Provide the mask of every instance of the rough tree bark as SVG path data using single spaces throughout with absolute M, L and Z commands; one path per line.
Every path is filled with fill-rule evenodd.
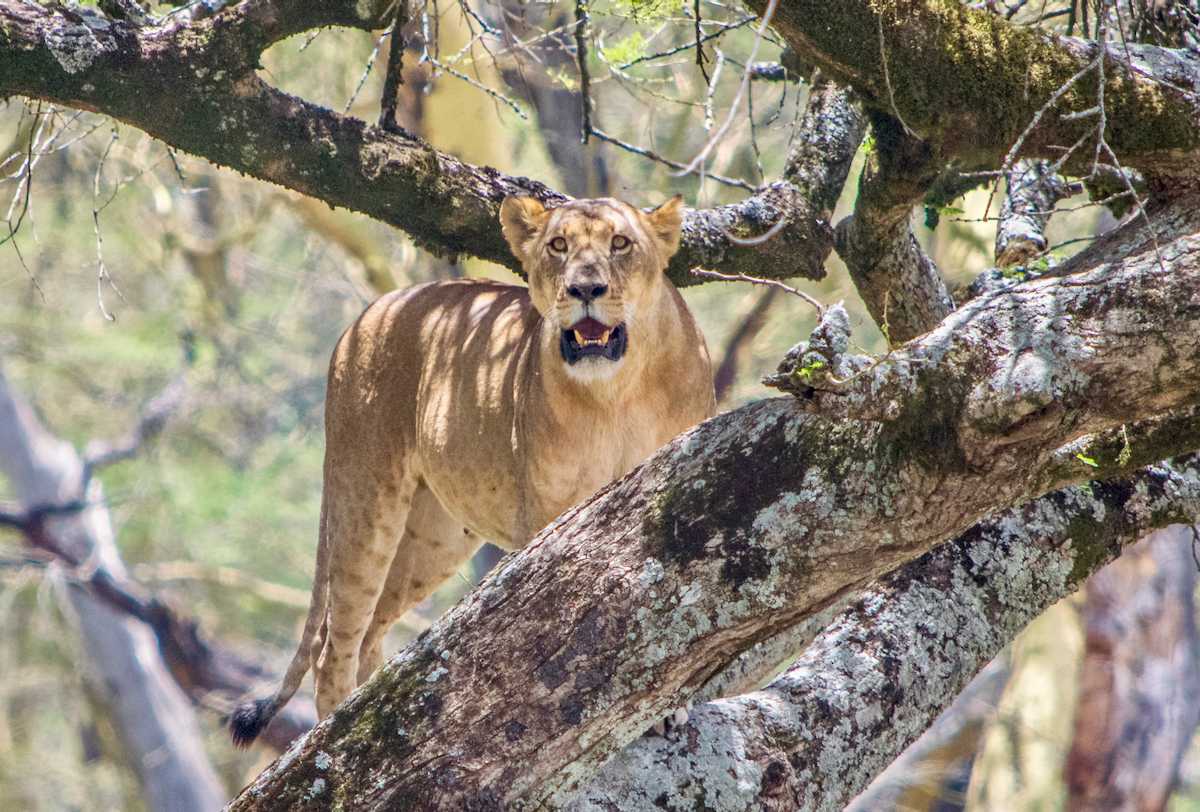
M 572 805 L 573 812 L 712 809 L 839 810 L 931 723 L 972 676 L 1027 623 L 1139 537 L 1148 527 L 1193 515 L 1200 506 L 1198 461 L 1192 456 L 1175 467 L 1153 466 L 1130 478 L 1064 489 L 977 525 L 961 537 L 882 579 L 830 622 L 792 666 L 764 690 L 699 706 L 677 739 L 643 738 L 609 762 Z
M 933 328 L 955 308 L 937 266 L 919 245 L 910 225 L 914 205 L 919 204 L 946 162 L 926 143 L 905 134 L 899 121 L 875 112 L 871 127 L 878 145 L 867 160 L 860 179 L 854 213 L 837 224 L 835 235 L 837 248 L 871 316 L 880 327 L 889 343 L 903 343 Z
M 352 802 L 367 807 L 407 800 L 428 807 L 564 802 L 612 753 L 689 696 L 744 648 L 818 613 L 874 577 L 913 559 L 992 512 L 1093 474 L 1075 455 L 1086 449 L 1105 473 L 1189 450 L 1197 440 L 1191 416 L 1159 432 L 1135 422 L 1192 405 L 1200 380 L 1200 212 L 1187 199 L 1158 215 L 1158 247 L 1171 257 L 1171 268 L 1159 264 L 1150 237 L 1133 225 L 1067 264 L 1061 277 L 1041 279 L 969 302 L 939 327 L 833 392 L 816 390 L 803 399 L 768 400 L 722 415 L 681 436 L 633 473 L 558 519 L 510 563 L 396 658 L 239 798 L 235 809 L 277 808 L 306 800 L 317 778 L 326 803 Z M 1118 433 L 1125 424 L 1130 453 L 1106 456 L 1096 432 Z M 1111 547 L 1074 552 L 1090 563 Z M 807 408 L 857 418 L 837 420 L 806 413 Z
M 142 788 L 148 808 L 155 810 L 210 812 L 224 802 L 226 794 L 208 760 L 192 706 L 164 666 L 153 634 L 147 626 L 113 608 L 84 587 L 71 585 L 68 596 L 76 613 L 97 695 L 108 710 Z M 0 467 L 26 511 L 77 501 L 83 474 L 83 462 L 70 444 L 52 435 L 40 424 L 29 405 L 17 397 L 0 369 Z M 50 520 L 60 544 L 77 559 L 121 576 L 125 570 L 116 552 L 112 530 L 99 482 L 93 479 L 85 495 L 87 508 Z
M 327 2 L 248 0 L 190 24 L 183 14 L 157 27 L 137 28 L 125 22 L 82 16 L 79 22 L 56 9 L 4 0 L 0 4 L 0 97 L 20 94 L 105 113 L 150 133 L 170 145 L 256 177 L 371 216 L 407 231 L 418 244 L 438 254 L 471 254 L 520 271 L 495 225 L 500 201 L 510 194 L 532 195 L 551 205 L 567 199 L 542 183 L 467 164 L 414 137 L 393 133 L 307 102 L 271 87 L 254 72 L 260 55 L 269 45 L 310 28 L 333 24 L 368 29 L 386 26 L 391 2 Z M 822 263 L 832 247 L 832 232 L 791 184 L 781 180 L 739 203 L 701 211 L 687 211 L 682 249 L 672 262 L 670 273 L 678 285 L 696 284 L 687 272 L 693 266 L 779 277 L 823 275 Z M 744 237 L 765 233 L 782 218 L 789 223 L 773 240 L 750 246 L 733 244 L 726 234 Z
M 995 713 L 997 704 L 1009 676 L 1007 657 L 1002 653 L 984 668 L 922 734 L 861 793 L 847 806 L 845 812 L 869 812 L 898 809 L 928 810 L 946 808 L 936 805 L 953 783 L 963 785 L 954 789 L 965 794 L 965 777 L 969 780 L 971 767 L 987 724 Z M 959 797 L 944 798 L 953 805 Z
M 611 756 L 664 713 L 778 639 L 801 640 L 874 578 L 965 532 L 986 516 L 1093 475 L 1114 476 L 1200 446 L 1194 407 L 1200 379 L 1200 220 L 1194 186 L 1200 142 L 1196 60 L 1181 53 L 1132 45 L 1133 69 L 1105 71 L 1107 141 L 1122 160 L 1156 178 L 1156 208 L 1045 277 L 978 297 L 875 365 L 845 356 L 845 311 L 830 309 L 811 343 L 798 349 L 777 379 L 798 397 L 765 401 L 716 418 L 677 439 L 631 475 L 564 515 L 257 780 L 233 805 L 238 809 L 406 804 L 447 808 L 564 804 Z M 20 93 L 108 113 L 211 160 L 395 223 L 435 250 L 471 253 L 512 265 L 493 222 L 500 197 L 515 191 L 562 199 L 538 183 L 463 164 L 411 138 L 388 134 L 281 94 L 252 73 L 258 54 L 272 42 L 316 24 L 378 25 L 386 4 L 247 0 L 204 20 L 143 29 L 75 20 L 62 11 L 0 1 L 0 94 Z M 795 53 L 853 89 L 874 114 L 920 136 L 942 160 L 994 167 L 1059 88 L 1058 109 L 1077 112 L 1094 105 L 1095 82 L 1079 81 L 1105 57 L 1101 46 L 1022 30 L 951 0 L 841 0 L 833 6 L 782 0 L 773 21 Z M 822 809 L 844 801 L 903 747 L 982 660 L 1016 630 L 979 624 L 984 607 L 961 617 L 959 633 L 942 640 L 953 661 L 907 657 L 922 648 L 912 641 L 863 687 L 877 686 L 880 715 L 854 716 L 839 702 L 816 708 L 829 728 L 811 742 L 816 761 L 763 767 L 768 798 L 780 786 Z M 688 213 L 684 248 L 670 271 L 681 282 L 692 264 L 765 276 L 820 275 L 832 230 L 787 179 L 722 210 Z M 1193 519 L 1195 471 L 1186 465 L 1142 471 L 1149 481 L 1101 493 L 1105 514 L 1143 522 Z M 1048 543 L 1056 557 L 1028 571 L 1029 605 L 1072 587 L 1127 539 L 1064 522 L 1071 544 Z M 1093 126 L 1082 117 L 1051 114 L 1022 141 L 1028 157 L 1053 157 L 1053 145 L 1074 143 Z M 832 676 L 856 640 L 848 636 L 809 651 Z M 789 224 L 775 241 L 734 247 L 721 232 L 759 233 L 784 215 Z M 982 588 L 1008 589 L 1012 581 L 971 557 L 967 578 Z M 888 686 L 928 661 L 934 666 L 899 695 Z M 861 731 L 847 749 L 845 728 Z
M 1197 580 L 1192 548 L 1195 539 L 1191 527 L 1177 526 L 1151 535 L 1089 581 L 1084 612 L 1086 635 L 1074 740 L 1065 765 L 1068 810 L 1164 810 L 1177 777 L 1177 768 L 1200 719 L 1200 707 L 1194 697 L 1200 679 L 1193 597 Z

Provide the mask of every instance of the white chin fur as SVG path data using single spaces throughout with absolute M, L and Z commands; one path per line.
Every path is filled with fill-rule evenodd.
M 569 377 L 578 382 L 588 384 L 604 382 L 612 378 L 624 362 L 624 358 L 613 361 L 599 357 L 584 357 L 574 364 L 569 364 L 564 359 L 563 363 Z

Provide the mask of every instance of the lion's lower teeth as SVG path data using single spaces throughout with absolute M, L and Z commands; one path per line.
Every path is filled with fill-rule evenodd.
M 582 345 L 586 342 L 581 332 L 575 329 L 574 335 L 576 342 Z
M 605 331 L 600 338 L 598 343 L 603 344 L 607 344 L 609 339 L 610 331 Z

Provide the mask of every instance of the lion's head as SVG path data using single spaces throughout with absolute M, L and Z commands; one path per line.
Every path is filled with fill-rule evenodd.
M 532 302 L 540 314 L 559 329 L 559 349 L 572 377 L 585 380 L 609 377 L 621 364 L 633 339 L 651 340 L 649 335 L 636 329 L 638 315 L 659 304 L 668 283 L 663 275 L 666 265 L 679 246 L 683 207 L 682 200 L 678 195 L 649 213 L 612 198 L 573 201 L 553 209 L 546 209 L 538 200 L 522 196 L 504 199 L 500 212 L 501 227 L 510 247 L 526 271 Z

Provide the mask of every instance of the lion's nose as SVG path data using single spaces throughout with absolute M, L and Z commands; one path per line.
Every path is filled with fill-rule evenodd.
M 572 285 L 568 286 L 567 291 L 568 295 L 581 301 L 586 304 L 603 296 L 608 290 L 608 286 L 603 284 L 586 284 L 584 285 Z

